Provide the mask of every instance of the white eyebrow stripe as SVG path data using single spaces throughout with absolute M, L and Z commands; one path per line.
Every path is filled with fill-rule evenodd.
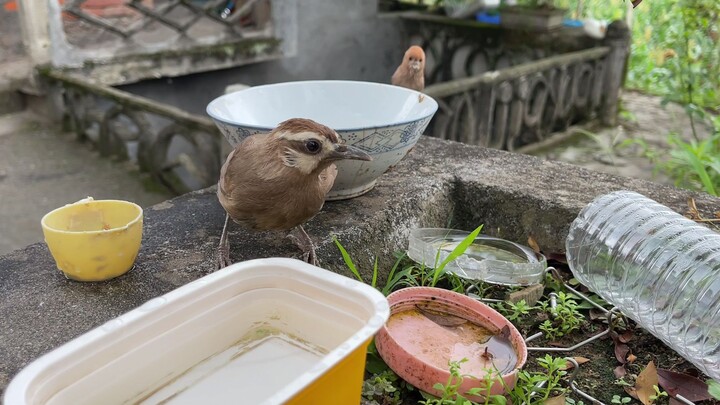
M 284 132 L 279 135 L 279 138 L 288 140 L 293 141 L 303 141 L 311 138 L 316 139 L 323 142 L 323 137 L 313 132 L 309 132 L 305 131 L 305 132 L 292 133 L 288 132 Z

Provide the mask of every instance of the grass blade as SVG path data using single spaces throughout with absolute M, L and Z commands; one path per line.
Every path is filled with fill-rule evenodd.
M 403 259 L 405 258 L 406 254 L 404 251 L 403 254 L 398 257 L 391 270 L 389 274 L 385 285 L 381 291 L 385 296 L 389 295 L 392 291 L 400 279 L 401 278 L 394 279 L 395 273 Z
M 345 263 L 349 269 L 355 276 L 359 281 L 364 282 L 363 278 L 358 271 L 350 256 L 346 250 L 335 236 L 333 236 L 333 240 L 340 251 L 342 256 Z
M 456 246 L 440 265 L 441 266 L 436 267 L 433 276 L 433 280 L 431 285 L 433 288 L 436 284 L 440 274 L 444 272 L 444 268 L 448 265 L 447 264 L 455 260 L 463 254 L 467 249 L 475 240 L 479 234 L 483 227 L 483 225 L 480 225 Z
M 696 154 L 696 151 L 689 146 L 684 144 L 684 149 L 686 161 L 691 165 L 695 174 L 699 177 L 702 184 L 704 188 L 707 193 L 712 195 L 717 196 L 717 193 L 708 173 L 704 164 L 700 160 Z
M 374 289 L 375 288 L 377 287 L 378 267 L 378 258 L 376 255 L 374 263 L 372 281 L 371 285 Z

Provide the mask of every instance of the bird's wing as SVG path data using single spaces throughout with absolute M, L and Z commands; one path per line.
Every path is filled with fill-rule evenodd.
M 324 197 L 329 192 L 332 187 L 337 176 L 338 172 L 337 166 L 335 164 L 331 164 L 331 165 L 321 172 L 319 176 L 321 194 L 322 193 Z
M 392 76 L 391 79 L 391 83 L 394 85 L 400 86 L 402 81 L 403 81 L 404 76 L 402 72 L 402 69 L 403 65 L 401 64 L 396 70 Z

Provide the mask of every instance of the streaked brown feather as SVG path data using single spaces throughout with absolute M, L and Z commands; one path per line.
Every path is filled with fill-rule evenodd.
M 278 137 L 284 132 L 314 132 L 338 141 L 337 134 L 329 128 L 308 120 L 293 120 L 280 124 L 271 134 L 259 134 L 248 137 L 231 152 L 221 170 L 217 193 L 219 201 L 234 221 L 258 230 L 288 230 L 304 223 L 317 214 L 322 207 L 326 196 L 333 184 L 338 170 L 329 163 L 321 163 L 315 172 L 306 174 L 284 164 L 281 158 L 284 147 Z

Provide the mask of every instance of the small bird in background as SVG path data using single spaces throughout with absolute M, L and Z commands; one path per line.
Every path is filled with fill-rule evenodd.
M 418 91 L 424 91 L 424 78 L 425 54 L 422 48 L 414 45 L 405 52 L 402 63 L 398 67 L 392 76 L 391 83 L 394 85 L 412 89 Z
M 345 159 L 350 159 L 370 161 L 371 157 L 363 151 L 344 144 L 336 132 L 328 127 L 307 119 L 294 118 L 283 122 L 268 134 L 258 134 L 246 138 L 229 154 L 221 170 L 217 194 L 219 201 L 227 213 L 218 250 L 218 268 L 231 265 L 227 229 L 230 217 L 235 222 L 254 230 L 264 230 L 287 231 L 297 227 L 301 236 L 288 235 L 304 251 L 306 261 L 317 264 L 313 243 L 302 226 L 320 211 L 337 175 L 337 168 L 332 162 Z

